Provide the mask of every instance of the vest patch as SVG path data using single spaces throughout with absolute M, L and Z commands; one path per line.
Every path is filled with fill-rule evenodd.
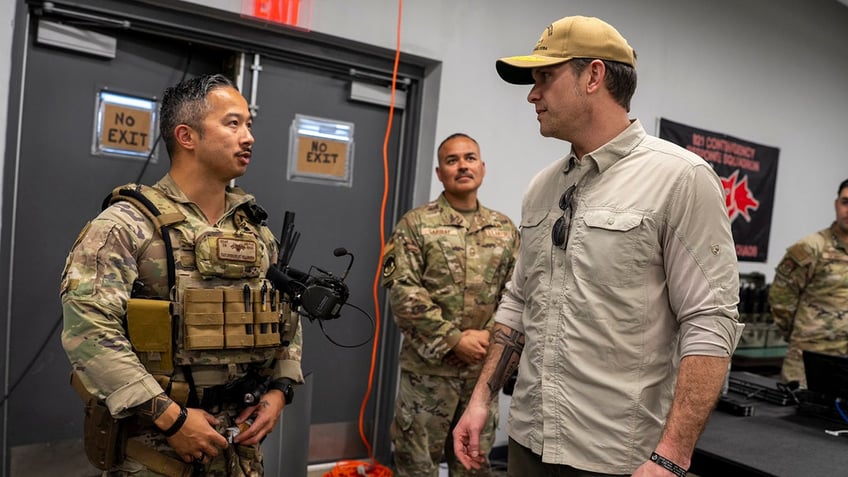
M 218 248 L 217 255 L 219 259 L 254 263 L 257 259 L 257 254 L 256 243 L 253 241 L 230 238 L 225 238 L 221 237 L 217 241 Z

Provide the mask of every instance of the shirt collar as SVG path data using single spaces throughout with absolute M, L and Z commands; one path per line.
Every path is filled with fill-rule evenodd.
M 835 220 L 830 227 L 831 236 L 833 241 L 834 246 L 843 250 L 844 251 L 848 252 L 848 244 L 840 239 L 838 232 L 837 224 Z
M 177 203 L 186 204 L 192 203 L 168 173 L 157 182 L 154 187 L 162 191 L 170 198 Z M 226 193 L 226 211 L 228 212 L 234 208 L 244 203 L 254 200 L 253 196 L 244 192 L 240 188 L 227 186 Z
M 436 201 L 437 206 L 439 207 L 443 225 L 466 226 L 472 231 L 486 227 L 499 224 L 489 209 L 482 206 L 478 200 L 478 207 L 472 222 L 468 223 L 463 215 L 453 208 L 443 193 L 441 193 Z
M 171 174 L 167 174 L 157 182 L 154 186 L 165 193 L 169 197 L 176 202 L 181 203 L 189 203 L 190 201 L 185 195 L 170 175 Z
M 646 136 L 646 132 L 638 119 L 633 119 L 627 128 L 611 140 L 597 149 L 585 155 L 583 160 L 593 160 L 597 166 L 599 173 L 602 173 L 613 165 L 619 160 L 627 156 L 643 141 Z M 569 172 L 579 161 L 575 153 L 573 147 L 567 159 L 564 164 L 564 172 Z

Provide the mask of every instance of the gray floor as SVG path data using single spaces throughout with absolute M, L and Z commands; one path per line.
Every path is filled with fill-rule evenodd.
M 81 440 L 71 440 L 55 443 L 13 447 L 11 454 L 11 477 L 100 477 L 102 473 L 88 463 L 84 453 Z M 495 468 L 492 477 L 507 477 L 506 469 Z M 447 465 L 441 464 L 439 477 L 448 477 Z M 309 477 L 318 477 L 323 475 L 326 471 L 309 472 Z M 690 473 L 689 477 L 698 477 Z
M 100 477 L 101 472 L 89 464 L 85 455 L 81 439 L 44 443 L 12 447 L 11 452 L 11 477 Z

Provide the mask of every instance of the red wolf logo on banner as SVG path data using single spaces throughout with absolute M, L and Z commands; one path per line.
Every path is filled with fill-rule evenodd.
M 752 194 L 748 186 L 748 175 L 743 176 L 741 180 L 738 180 L 739 174 L 738 168 L 727 178 L 720 178 L 724 190 L 727 210 L 731 223 L 740 215 L 744 218 L 747 223 L 751 221 L 750 211 L 756 211 L 759 207 L 760 203 Z

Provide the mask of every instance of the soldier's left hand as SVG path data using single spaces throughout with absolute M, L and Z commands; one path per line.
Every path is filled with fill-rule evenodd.
M 258 404 L 244 409 L 235 420 L 236 424 L 240 424 L 252 418 L 253 422 L 246 430 L 240 433 L 233 439 L 234 443 L 242 445 L 248 445 L 259 444 L 266 436 L 272 432 L 285 405 L 285 398 L 281 391 L 274 389 L 262 395 Z
M 490 334 L 488 330 L 475 330 L 471 329 L 462 331 L 462 335 L 459 342 L 454 346 L 453 350 L 457 357 L 458 357 L 468 364 L 473 365 L 482 362 L 486 355 L 489 346 Z

